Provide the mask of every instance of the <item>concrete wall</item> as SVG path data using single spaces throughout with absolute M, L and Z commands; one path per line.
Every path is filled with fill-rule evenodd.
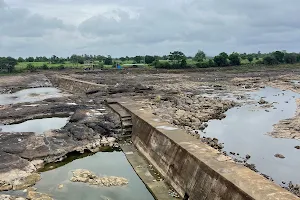
M 74 93 L 84 93 L 95 90 L 105 90 L 107 87 L 108 86 L 85 81 L 80 80 L 65 76 L 59 76 L 55 75 L 50 77 L 52 83 L 62 89 Z
M 133 142 L 137 148 L 165 178 L 165 180 L 175 188 L 182 196 L 188 194 L 190 200 L 207 200 L 222 199 L 227 200 L 231 199 L 235 200 L 246 199 L 272 200 L 277 199 L 299 199 L 284 189 L 266 179 L 260 175 L 241 165 L 236 164 L 227 157 L 179 129 L 173 130 L 167 130 L 171 125 L 164 122 L 160 122 L 150 112 L 131 102 L 120 101 L 122 106 L 127 110 L 132 113 L 133 129 L 133 134 L 132 138 Z

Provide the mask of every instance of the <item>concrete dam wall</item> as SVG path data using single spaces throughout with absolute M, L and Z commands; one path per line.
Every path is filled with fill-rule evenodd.
M 297 197 L 260 175 L 241 165 L 236 164 L 227 157 L 223 156 L 221 153 L 182 131 L 165 122 L 161 122 L 153 115 L 149 111 L 142 109 L 142 106 L 129 101 L 122 100 L 120 104 L 125 109 L 132 114 L 132 140 L 137 148 L 164 177 L 167 182 L 174 187 L 180 195 L 190 200 L 215 199 L 231 199 L 235 200 L 246 199 L 257 199 L 261 200 L 274 199 L 298 199 Z
M 228 157 L 226 157 L 221 153 L 181 130 L 165 122 L 160 121 L 155 115 L 151 114 L 151 111 L 144 108 L 141 105 L 127 99 L 115 99 L 114 102 L 131 114 L 132 126 L 132 141 L 138 150 L 161 174 L 167 183 L 171 185 L 184 199 L 195 200 L 213 200 L 217 199 L 228 200 L 246 200 L 250 199 L 263 200 L 281 200 L 300 199 L 296 196 L 260 175 L 243 166 L 234 162 Z M 84 93 L 91 90 L 104 89 L 104 91 L 106 86 L 79 80 L 67 77 L 60 77 L 56 76 L 51 78 L 54 84 L 73 93 Z

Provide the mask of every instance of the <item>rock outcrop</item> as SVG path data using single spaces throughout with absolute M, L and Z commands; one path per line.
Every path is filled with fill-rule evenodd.
M 105 177 L 100 177 L 95 175 L 94 173 L 84 169 L 78 169 L 74 171 L 73 170 L 73 175 L 71 179 L 69 179 L 73 182 L 80 182 L 87 183 L 90 185 L 94 185 L 102 187 L 121 186 L 126 185 L 128 184 L 128 180 L 122 177 L 109 176 Z

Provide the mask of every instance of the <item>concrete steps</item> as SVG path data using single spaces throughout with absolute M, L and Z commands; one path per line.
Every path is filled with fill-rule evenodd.
M 120 105 L 117 102 L 113 101 L 107 101 L 107 105 L 117 114 L 119 115 L 123 132 L 123 134 L 119 137 L 122 138 L 126 138 L 131 137 L 132 131 L 132 119 L 130 114 Z

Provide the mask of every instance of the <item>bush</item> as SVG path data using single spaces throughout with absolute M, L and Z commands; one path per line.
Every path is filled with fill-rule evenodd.
M 94 65 L 95 70 L 96 69 L 103 69 L 104 68 L 104 64 L 101 62 Z
M 206 68 L 210 67 L 208 62 L 198 62 L 197 64 L 196 62 L 196 67 L 199 68 Z
M 47 64 L 43 64 L 41 68 L 41 69 L 46 70 L 50 69 L 49 68 Z
M 284 62 L 289 64 L 293 64 L 297 62 L 297 55 L 294 53 L 286 53 L 284 56 Z
M 27 70 L 31 72 L 33 72 L 37 71 L 36 67 L 32 64 L 30 62 L 28 65 L 27 63 L 26 70 Z
M 240 58 L 238 53 L 232 53 L 229 57 L 230 63 L 231 65 L 236 66 L 241 65 L 241 63 Z
M 267 56 L 263 58 L 263 63 L 266 65 L 274 65 L 278 64 L 278 60 L 273 56 Z
M 58 70 L 64 70 L 65 68 L 65 66 L 63 65 L 59 65 L 58 68 Z

